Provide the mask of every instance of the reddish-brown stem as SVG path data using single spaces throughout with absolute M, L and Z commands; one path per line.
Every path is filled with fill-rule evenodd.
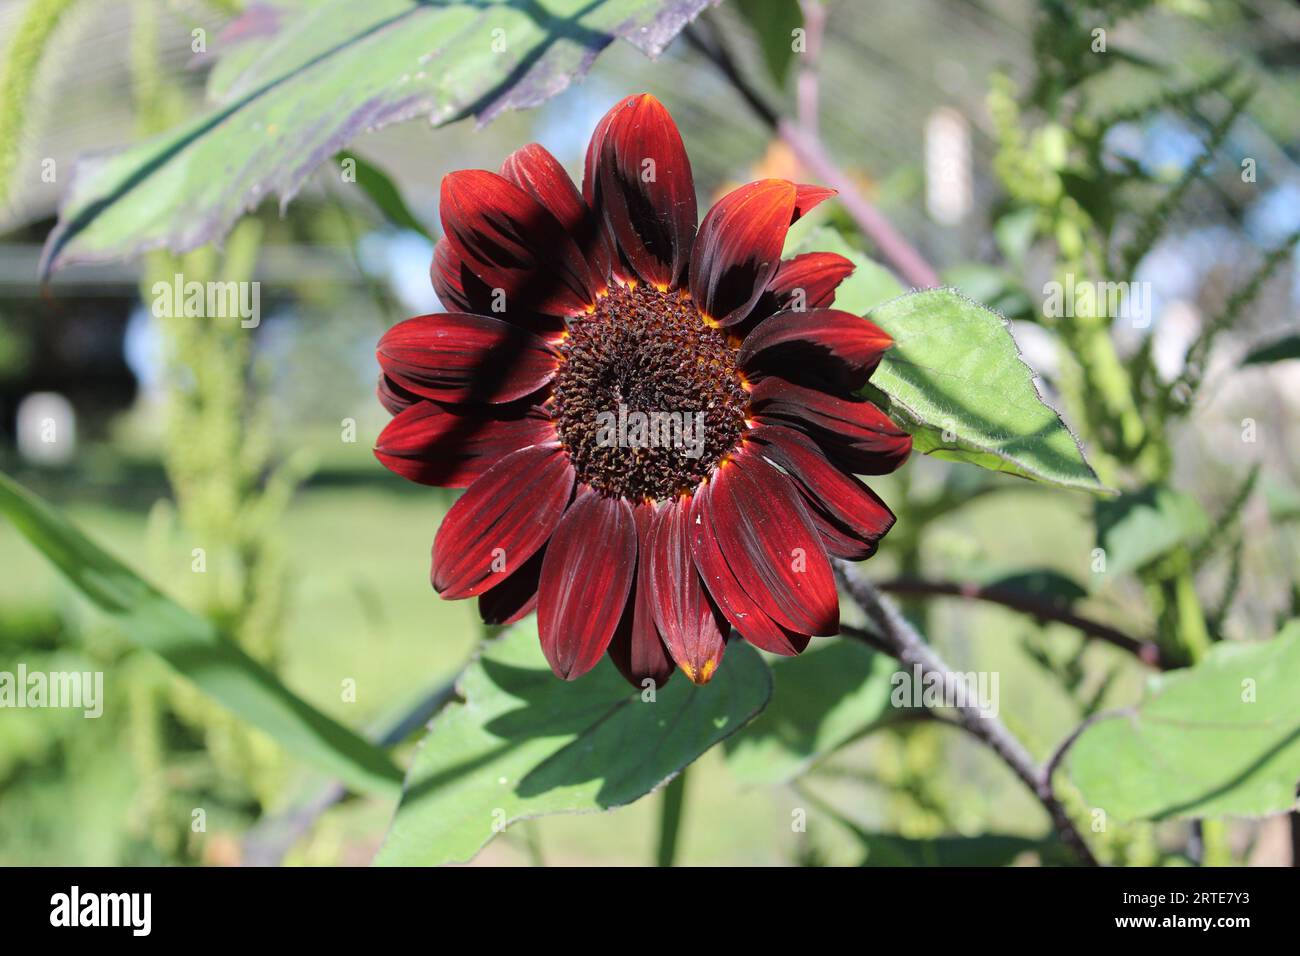
M 895 272 L 908 284 L 916 288 L 930 288 L 942 285 L 936 270 L 861 192 L 857 185 L 835 162 L 823 144 L 815 128 L 808 128 L 806 116 L 797 121 L 780 116 L 752 86 L 740 71 L 727 49 L 716 36 L 707 39 L 693 25 L 685 31 L 686 40 L 715 65 L 754 113 L 786 143 L 814 177 L 838 191 L 842 206 Z M 815 75 L 813 73 L 812 96 L 816 96 Z M 815 70 L 815 63 L 804 69 Z
M 1149 666 L 1164 669 L 1172 666 L 1154 641 L 1135 638 L 1108 625 L 1077 615 L 1063 605 L 1009 588 L 965 582 L 937 581 L 914 578 L 899 578 L 877 583 L 879 590 L 906 597 L 950 596 L 993 603 L 1030 615 L 1041 622 L 1047 621 L 1065 624 L 1090 637 L 1109 643 L 1130 653 Z
M 801 0 L 800 5 L 804 17 L 805 45 L 796 79 L 796 105 L 799 124 L 813 136 L 819 135 L 819 61 L 826 18 L 826 11 L 820 0 Z

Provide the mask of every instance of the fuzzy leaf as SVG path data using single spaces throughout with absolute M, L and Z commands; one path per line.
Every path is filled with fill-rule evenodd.
M 1300 779 L 1300 695 L 1300 622 L 1292 622 L 1273 640 L 1260 643 L 1219 643 L 1199 665 L 1152 678 L 1145 699 L 1131 710 L 1108 715 L 1085 729 L 1070 749 L 1066 765 L 1071 779 L 1080 788 L 1087 803 L 1121 819 L 1159 820 L 1230 815 L 1256 816 L 1286 811 L 1296 806 L 1296 789 Z
M 547 814 L 598 811 L 626 805 L 657 788 L 714 745 L 739 730 L 766 706 L 772 686 L 767 666 L 750 646 L 737 642 L 729 646 L 717 676 L 701 688 L 677 676 L 649 702 L 625 682 L 608 659 L 574 682 L 559 681 L 545 664 L 533 617 L 485 645 L 481 657 L 464 672 L 458 685 L 465 702 L 446 707 L 433 722 L 414 759 L 393 824 L 375 862 L 385 865 L 433 865 L 470 860 L 501 828 L 514 821 Z
M 328 0 L 318 3 L 284 1 L 252 5 L 212 43 L 223 57 L 209 81 L 213 109 L 162 135 L 117 153 L 81 159 L 43 255 L 42 275 L 69 263 L 113 260 L 163 246 L 181 252 L 221 238 L 240 215 L 274 194 L 286 205 L 316 168 L 363 132 L 422 116 L 439 126 L 473 115 L 486 124 L 503 110 L 536 107 L 585 74 L 601 51 L 620 36 L 656 57 L 685 25 L 714 0 L 492 0 L 431 3 L 418 0 Z
M 913 435 L 914 447 L 921 452 L 1068 488 L 1106 494 L 1072 433 L 1039 393 L 1034 373 L 1024 362 L 1004 318 L 948 288 L 907 293 L 886 269 L 849 245 L 830 228 L 813 231 L 798 251 L 824 250 L 841 254 L 853 261 L 857 269 L 837 290 L 834 307 L 867 316 L 891 335 L 895 342 L 870 380 L 868 394 Z

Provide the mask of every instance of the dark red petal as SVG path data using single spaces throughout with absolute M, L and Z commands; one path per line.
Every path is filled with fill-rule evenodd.
M 493 317 L 532 331 L 551 342 L 566 328 L 563 319 L 534 312 L 521 308 L 509 309 L 504 293 L 496 295 L 490 287 L 470 271 L 445 237 L 436 243 L 430 271 L 433 287 L 445 309 Z
M 656 625 L 672 657 L 691 681 L 697 684 L 707 683 L 715 674 L 725 650 L 726 629 L 720 625 L 718 612 L 709 600 L 693 559 L 688 525 L 690 501 L 677 499 L 665 503 L 656 514 L 649 535 L 648 582 Z
M 832 188 L 805 184 L 796 184 L 796 200 L 791 224 L 806 215 L 816 206 L 827 199 L 837 195 L 837 190 Z
M 675 123 L 662 104 L 648 93 L 625 98 L 606 115 L 597 127 L 588 148 L 583 193 L 590 207 L 600 216 L 616 247 L 643 280 L 663 290 L 683 285 L 697 226 L 696 197 L 689 159 Z
M 574 473 L 566 453 L 556 444 L 530 446 L 508 455 L 477 479 L 451 507 L 436 534 L 433 548 L 432 585 L 444 598 L 457 599 L 478 595 L 501 582 L 519 568 L 547 541 L 560 522 L 574 485 Z
M 545 545 L 506 578 L 478 596 L 478 606 L 481 619 L 487 624 L 505 626 L 518 622 L 534 610 L 538 602 L 540 571 L 546 549 Z
M 899 428 L 871 402 L 862 399 L 838 397 L 816 389 L 805 388 L 772 375 L 756 383 L 751 393 L 751 404 L 755 411 L 754 418 L 761 423 L 793 425 L 810 434 L 839 460 L 857 474 L 884 474 L 896 470 L 906 459 L 911 449 L 911 437 Z
M 720 199 L 708 213 L 701 225 L 690 263 L 690 292 L 700 310 L 724 326 L 738 322 L 747 316 L 776 272 L 795 205 L 795 186 L 785 180 L 767 179 L 742 186 Z
M 408 391 L 393 381 L 385 374 L 381 373 L 378 378 L 377 395 L 380 402 L 391 414 L 396 415 L 418 402 L 422 401 L 421 397 Z
M 756 646 L 771 652 L 788 656 L 799 653 L 806 647 L 809 637 L 792 631 L 775 622 L 741 584 L 727 559 L 723 554 L 712 522 L 706 500 L 714 490 L 714 481 L 694 493 L 685 530 L 690 540 L 693 560 L 714 604 L 742 637 Z
M 506 310 L 536 310 L 552 315 L 575 315 L 588 310 L 604 287 L 604 279 L 594 274 L 576 242 L 544 206 L 521 188 L 497 174 L 482 170 L 463 170 L 447 174 L 441 186 L 441 222 L 452 249 L 478 278 L 493 290 L 502 289 Z
M 498 461 L 520 448 L 556 440 L 555 428 L 545 410 L 537 406 L 509 413 L 487 406 L 447 407 L 431 402 L 420 402 L 397 415 L 379 435 L 374 454 L 389 470 L 418 483 L 454 488 L 467 486 Z
M 737 355 L 738 363 L 748 372 L 773 372 L 790 379 L 808 376 L 855 390 L 864 385 L 884 354 L 892 344 L 892 339 L 874 323 L 847 312 L 833 309 L 813 309 L 808 311 L 782 312 L 763 321 L 746 337 Z
M 874 555 L 877 549 L 877 544 L 865 541 L 850 532 L 820 509 L 810 505 L 809 515 L 821 539 L 828 556 L 853 561 L 862 561 Z
M 895 516 L 878 496 L 859 480 L 827 459 L 820 448 L 812 439 L 793 429 L 775 425 L 760 424 L 748 432 L 748 437 L 760 446 L 763 455 L 776 463 L 790 475 L 811 506 L 815 523 L 829 547 L 834 543 L 836 556 L 848 556 L 844 551 L 856 554 L 865 547 L 867 555 L 874 551 L 874 545 L 894 524 Z M 841 539 L 846 534 L 861 544 L 856 546 Z
M 549 210 L 590 261 L 593 270 L 598 277 L 605 277 L 610 272 L 609 252 L 594 215 L 564 168 L 552 154 L 539 144 L 531 143 L 512 153 L 502 165 L 501 175 L 522 188 Z
M 851 260 L 833 253 L 813 252 L 799 255 L 781 262 L 775 274 L 754 310 L 755 314 L 769 315 L 790 308 L 797 311 L 828 307 L 833 304 L 837 287 L 855 268 Z
M 498 319 L 463 313 L 445 313 L 411 318 L 392 327 L 381 337 L 376 353 L 382 370 L 400 386 L 424 397 L 446 402 L 507 402 L 532 394 L 552 379 L 556 371 L 557 355 L 542 338 Z
M 582 226 L 587 210 L 586 204 L 567 173 L 551 153 L 539 144 L 530 143 L 510 154 L 504 162 L 500 171 L 501 176 L 523 189 L 550 211 L 563 228 L 571 233 Z
M 637 533 L 631 506 L 623 499 L 607 498 L 590 488 L 580 492 L 552 537 L 542 566 L 538 618 L 541 647 L 555 675 L 569 681 L 593 669 L 607 649 L 626 607 L 637 563 Z
M 705 514 L 711 522 L 716 539 L 731 568 L 751 596 L 776 623 L 803 634 L 832 635 L 839 632 L 838 594 L 831 566 L 806 509 L 790 479 L 765 460 L 748 445 L 729 462 L 725 462 L 712 477 L 704 505 Z
M 646 502 L 633 508 L 638 540 L 638 562 L 632 600 L 626 609 L 609 647 L 609 654 L 616 667 L 630 683 L 640 689 L 647 678 L 655 688 L 661 687 L 671 678 L 675 665 L 660 637 L 655 620 L 655 611 L 650 580 L 650 537 L 656 513 L 656 505 Z
M 446 238 L 441 238 L 435 245 L 430 271 L 431 282 L 444 310 L 483 314 L 491 310 L 491 288 L 476 277 L 467 267 Z

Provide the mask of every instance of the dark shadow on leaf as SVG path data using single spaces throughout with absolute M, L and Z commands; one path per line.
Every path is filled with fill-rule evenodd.
M 1156 822 L 1174 818 L 1208 802 L 1229 793 L 1247 781 L 1252 775 L 1265 766 L 1269 760 L 1284 750 L 1300 737 L 1300 726 L 1298 726 L 1262 753 L 1247 766 L 1230 778 L 1194 797 L 1166 808 L 1150 818 Z
M 655 703 L 643 702 L 607 659 L 574 683 L 560 681 L 546 669 L 517 667 L 484 657 L 479 664 L 491 682 L 520 705 L 488 722 L 484 729 L 501 740 L 501 746 L 475 759 L 409 783 L 402 802 L 408 805 L 485 766 L 534 738 L 573 737 L 522 777 L 515 786 L 516 795 L 526 798 L 596 780 L 602 781 L 594 800 L 603 807 L 621 806 L 636 799 L 676 772 L 714 742 L 743 725 L 763 705 L 751 684 L 763 677 L 754 667 L 765 667 L 755 654 L 751 660 L 736 660 L 703 689 L 678 679 L 659 689 Z
M 729 754 L 750 744 L 761 745 L 773 740 L 792 753 L 810 759 L 816 756 L 815 748 L 824 723 L 834 709 L 871 679 L 873 666 L 878 657 L 875 652 L 853 641 L 835 640 L 824 647 L 795 657 L 777 659 L 771 663 L 776 700 L 740 734 L 728 740 L 725 745 Z M 863 726 L 874 723 L 867 714 Z

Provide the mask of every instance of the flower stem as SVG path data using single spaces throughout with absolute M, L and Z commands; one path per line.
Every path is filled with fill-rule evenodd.
M 673 867 L 676 855 L 677 841 L 680 828 L 684 800 L 687 769 L 683 768 L 681 772 L 664 788 L 661 809 L 659 832 L 659 840 L 656 853 L 656 865 L 660 867 Z
M 715 30 L 708 39 L 693 25 L 683 31 L 687 41 L 707 58 L 724 76 L 758 118 L 772 129 L 792 150 L 813 175 L 838 191 L 841 205 L 883 257 L 905 282 L 917 288 L 938 287 L 941 283 L 936 270 L 865 196 L 850 177 L 833 161 L 815 129 L 809 128 L 807 115 L 800 120 L 792 120 L 780 115 L 746 79 Z M 804 90 L 805 110 L 810 95 L 816 95 L 814 83 L 811 90 Z
M 890 601 L 848 563 L 838 560 L 835 564 L 837 575 L 851 598 L 864 611 L 875 627 L 878 644 L 903 664 L 919 668 L 923 675 L 938 675 L 945 686 L 945 699 L 961 700 L 956 683 L 959 679 Z M 957 724 L 994 752 L 1015 774 L 1047 810 L 1060 839 L 1086 865 L 1097 866 L 1097 860 L 1053 792 L 1049 773 L 1036 764 L 1020 742 L 994 717 L 985 716 L 975 706 L 956 706 Z M 866 633 L 856 628 L 842 627 L 842 634 L 863 639 Z

